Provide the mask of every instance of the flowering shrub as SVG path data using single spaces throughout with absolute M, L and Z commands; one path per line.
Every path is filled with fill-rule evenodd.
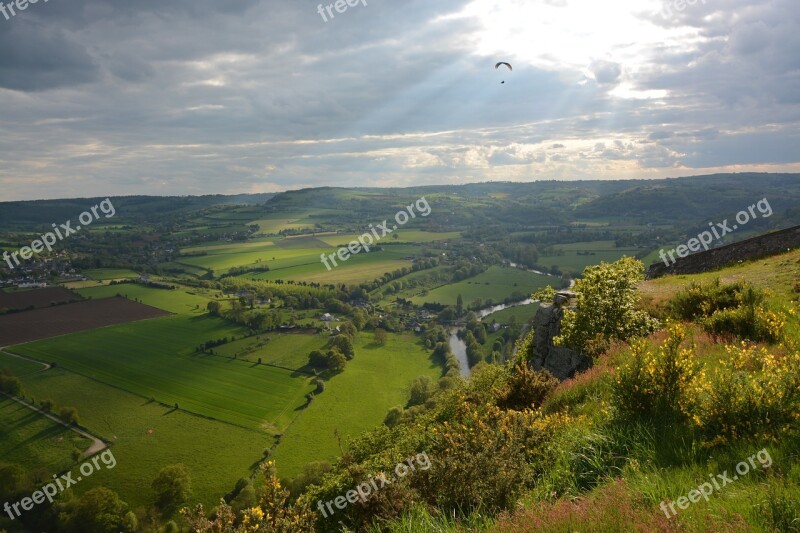
M 777 342 L 782 339 L 786 321 L 783 315 L 766 309 L 764 305 L 766 294 L 762 291 L 745 282 L 722 285 L 718 278 L 709 285 L 692 284 L 677 294 L 670 302 L 669 307 L 674 317 L 686 320 L 699 319 L 705 330 L 716 337 L 743 338 L 755 341 Z
M 653 331 L 657 325 L 657 321 L 638 308 L 640 296 L 637 290 L 637 283 L 644 279 L 642 262 L 630 257 L 625 257 L 614 263 L 605 263 L 585 268 L 582 279 L 577 281 L 574 289 L 577 293 L 577 301 L 575 309 L 565 309 L 561 325 L 561 335 L 554 339 L 555 345 L 563 345 L 583 352 L 593 357 L 598 355 L 607 345 L 608 341 L 629 339 L 646 335 Z
M 289 491 L 282 487 L 278 479 L 274 462 L 270 461 L 262 465 L 261 471 L 265 479 L 264 486 L 259 494 L 257 505 L 242 512 L 238 517 L 230 506 L 222 499 L 213 519 L 208 519 L 202 505 L 198 505 L 192 510 L 184 508 L 181 512 L 190 526 L 191 531 L 198 533 L 313 533 L 316 515 L 301 499 L 292 504 Z
M 686 335 L 685 326 L 672 322 L 668 326 L 668 337 L 664 344 L 653 350 L 649 349 L 645 341 L 636 341 L 631 345 L 632 357 L 630 362 L 618 369 L 615 382 L 612 389 L 614 402 L 620 415 L 647 418 L 659 417 L 680 418 L 688 408 L 688 393 L 694 380 L 698 374 L 698 366 L 694 357 L 694 347 L 682 348 Z
M 693 398 L 692 418 L 697 425 L 704 430 L 711 444 L 720 444 L 739 437 L 755 437 L 768 439 L 784 436 L 800 421 L 800 353 L 794 351 L 782 357 L 776 357 L 765 349 L 743 343 L 726 347 L 727 357 L 720 360 L 719 365 L 707 378 L 704 373 L 693 384 L 691 393 Z

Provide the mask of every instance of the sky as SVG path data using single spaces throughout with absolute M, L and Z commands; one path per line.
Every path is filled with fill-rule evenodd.
M 114 195 L 181 195 L 259 193 L 320 186 L 401 186 L 502 181 L 657 178 L 725 172 L 800 172 L 800 2 L 794 0 L 351 0 L 344 13 L 313 0 L 41 0 L 22 9 L 4 0 L 0 9 L 0 201 Z M 494 65 L 500 60 L 513 64 L 513 71 Z

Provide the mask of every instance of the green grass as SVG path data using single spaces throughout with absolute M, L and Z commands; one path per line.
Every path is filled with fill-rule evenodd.
M 290 333 L 272 333 L 235 341 L 214 349 L 215 353 L 222 356 L 231 357 L 235 356 L 244 361 L 257 362 L 260 357 L 264 363 L 297 370 L 304 369 L 308 361 L 308 355 L 311 351 L 323 349 L 329 341 L 329 336 L 320 334 Z M 264 345 L 259 347 L 259 343 Z M 268 336 L 269 340 L 265 340 Z
M 74 465 L 70 454 L 76 449 L 82 451 L 89 447 L 91 441 L 61 425 L 11 399 L 1 396 L 0 401 L 0 458 L 0 462 L 19 464 L 27 471 L 43 468 L 52 473 L 63 471 Z
M 96 280 L 125 279 L 131 279 L 138 278 L 140 274 L 128 269 L 92 269 L 83 271 L 84 275 L 91 279 Z
M 535 315 L 539 307 L 538 303 L 533 303 L 535 304 L 516 306 L 512 307 L 490 314 L 483 318 L 483 322 L 490 323 L 494 320 L 502 324 L 508 324 L 511 318 L 515 316 L 517 324 L 524 324 Z
M 557 255 L 541 255 L 538 263 L 548 268 L 556 267 L 563 271 L 567 271 L 575 273 L 580 273 L 588 266 L 598 265 L 602 262 L 614 262 L 625 256 L 633 256 L 645 250 L 637 248 L 616 248 L 614 241 L 595 241 L 556 245 L 552 248 L 564 253 Z
M 414 303 L 420 305 L 426 302 L 455 305 L 459 294 L 462 295 L 465 307 L 469 305 L 479 297 L 485 304 L 488 299 L 496 303 L 500 303 L 517 291 L 527 296 L 544 287 L 558 282 L 557 278 L 534 273 L 519 269 L 507 267 L 492 266 L 485 272 L 472 278 L 434 289 L 427 293 L 410 298 Z
M 329 259 L 330 271 L 321 261 L 318 253 L 315 257 L 315 262 L 289 268 L 275 269 L 269 272 L 245 276 L 253 279 L 270 280 L 291 280 L 315 282 L 326 284 L 331 283 L 338 283 L 355 284 L 381 277 L 385 274 L 406 267 L 410 269 L 412 263 L 402 258 L 401 254 L 384 251 L 358 254 L 343 262 L 338 259 L 336 268 Z M 333 249 L 330 253 L 334 253 Z
M 115 469 L 99 471 L 74 487 L 79 493 L 101 485 L 109 486 L 134 508 L 150 503 L 152 498 L 150 484 L 161 468 L 170 464 L 183 463 L 188 467 L 192 480 L 192 502 L 202 502 L 209 508 L 217 504 L 220 496 L 231 489 L 238 478 L 248 476 L 251 469 L 273 442 L 273 438 L 259 431 L 248 430 L 167 408 L 139 397 L 69 372 L 63 369 L 54 369 L 22 378 L 23 385 L 29 394 L 39 399 L 50 398 L 58 404 L 77 407 L 81 424 L 92 432 L 112 442 L 112 450 L 117 462 Z M 31 470 L 44 465 L 37 457 L 20 457 L 21 463 Z M 10 357 L 0 354 L 0 366 L 8 366 Z
M 407 230 L 400 228 L 377 242 L 383 244 L 396 242 L 407 243 L 426 243 L 445 240 L 451 240 L 460 238 L 460 232 L 432 232 L 417 230 Z M 323 236 L 319 236 L 318 239 L 332 246 L 339 246 L 356 240 L 366 232 L 355 234 L 342 234 Z M 394 238 L 394 234 L 398 235 L 397 239 Z
M 184 409 L 247 427 L 281 431 L 294 418 L 296 409 L 305 403 L 304 395 L 312 389 L 306 377 L 292 375 L 291 371 L 213 356 L 194 354 L 194 347 L 207 340 L 241 335 L 241 331 L 218 319 L 206 317 L 176 316 L 115 326 L 14 347 L 12 351 L 44 361 L 55 362 L 64 368 L 169 405 L 178 404 Z
M 5 356 L 2 360 L 2 364 L 0 367 L 4 367 L 9 369 L 13 375 L 20 378 L 27 375 L 42 371 L 44 367 L 38 363 L 17 357 L 9 356 Z
M 122 284 L 80 289 L 76 290 L 82 297 L 97 299 L 110 298 L 119 294 L 131 300 L 137 299 L 143 303 L 170 312 L 180 314 L 199 314 L 206 313 L 206 305 L 214 298 L 201 296 L 197 294 L 190 294 L 184 289 L 169 290 L 152 288 L 137 284 Z
M 770 291 L 770 300 L 774 303 L 780 305 L 788 305 L 800 297 L 797 293 L 793 292 L 794 285 L 800 278 L 800 249 L 791 252 L 754 261 L 746 262 L 712 272 L 690 275 L 673 275 L 647 281 L 640 284 L 640 291 L 647 297 L 659 302 L 668 299 L 693 281 L 700 283 L 707 284 L 719 277 L 724 283 L 732 283 L 738 281 L 746 281 L 760 288 Z
M 435 379 L 441 375 L 441 367 L 432 361 L 430 354 L 410 335 L 390 335 L 385 347 L 373 344 L 372 335 L 362 331 L 355 345 L 356 351 L 355 358 L 348 363 L 343 373 L 335 376 L 327 383 L 325 391 L 317 397 L 284 434 L 273 456 L 277 464 L 281 476 L 292 477 L 298 474 L 306 463 L 323 460 L 332 461 L 340 454 L 334 431 L 338 430 L 344 441 L 381 424 L 389 409 L 395 406 L 404 406 L 409 398 L 409 385 L 412 380 L 422 375 L 427 375 Z

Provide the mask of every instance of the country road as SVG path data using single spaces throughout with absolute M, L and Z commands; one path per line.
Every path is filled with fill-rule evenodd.
M 107 448 L 107 444 L 101 439 L 83 430 L 65 422 L 57 417 L 23 400 L 0 391 L 0 393 L 4 396 L 38 413 L 92 441 L 92 444 L 83 453 L 84 458 L 90 457 Z M 41 372 L 51 369 L 52 365 L 5 351 L 5 347 L 0 347 L 0 353 L 9 356 L 25 360 L 39 364 L 43 366 Z

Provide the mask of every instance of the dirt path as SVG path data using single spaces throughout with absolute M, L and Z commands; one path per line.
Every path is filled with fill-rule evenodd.
M 33 359 L 23 356 L 6 351 L 6 347 L 0 347 L 0 353 L 8 356 L 42 365 L 43 367 L 42 371 L 49 370 L 53 365 L 46 363 Z
M 83 430 L 65 422 L 57 417 L 40 409 L 33 405 L 18 398 L 2 392 L 0 393 L 4 396 L 36 412 L 92 441 L 92 444 L 83 453 L 84 458 L 92 456 L 108 447 L 106 443 L 99 438 Z M 39 364 L 43 366 L 41 372 L 49 370 L 52 365 L 5 351 L 5 347 L 0 348 L 0 353 Z

